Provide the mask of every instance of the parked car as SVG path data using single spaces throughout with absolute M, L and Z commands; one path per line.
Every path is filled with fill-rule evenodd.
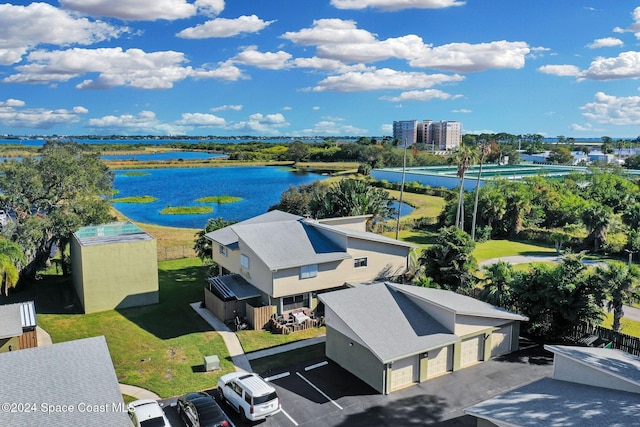
M 129 410 L 129 414 L 132 422 L 135 427 L 171 427 L 170 423 L 166 417 L 164 412 L 157 401 L 150 399 L 141 399 L 130 403 L 128 406 Z
M 243 420 L 254 421 L 262 420 L 281 411 L 281 405 L 275 389 L 257 374 L 241 372 L 234 372 L 221 376 L 218 382 L 218 390 L 222 399 L 225 401 L 238 412 Z
M 177 411 L 186 425 L 190 427 L 226 427 L 232 425 L 227 416 L 212 396 L 205 392 L 196 392 L 187 394 L 179 398 L 177 402 Z

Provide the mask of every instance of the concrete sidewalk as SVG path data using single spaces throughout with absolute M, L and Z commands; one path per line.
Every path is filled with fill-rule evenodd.
M 131 396 L 137 399 L 147 399 L 160 400 L 160 396 L 148 390 L 135 386 L 119 383 L 121 393 L 126 395 Z
M 300 348 L 325 342 L 327 338 L 324 336 L 302 340 L 274 347 L 245 354 L 235 332 L 231 331 L 224 323 L 217 318 L 207 309 L 200 307 L 201 303 L 192 303 L 191 307 L 221 335 L 228 349 L 237 371 L 242 371 L 253 372 L 249 361 Z
M 225 324 L 213 315 L 210 311 L 205 308 L 200 307 L 201 303 L 199 302 L 190 304 L 193 309 L 208 323 L 221 335 L 226 345 L 234 365 L 237 371 L 253 372 L 250 364 L 238 339 L 236 334 L 229 329 Z

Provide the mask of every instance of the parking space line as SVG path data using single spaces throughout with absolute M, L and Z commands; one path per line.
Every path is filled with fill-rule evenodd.
M 298 372 L 296 372 L 297 375 L 311 386 L 317 391 L 321 394 L 329 401 L 332 403 L 341 410 L 343 410 L 343 408 L 326 394 L 301 374 Z
M 270 381 L 280 379 L 286 377 L 290 375 L 290 372 L 286 372 L 279 374 L 269 377 L 264 378 L 265 381 Z
M 296 426 L 298 426 L 298 424 L 285 410 L 281 408 L 281 412 Z
M 323 361 L 323 362 L 318 363 L 304 368 L 305 371 L 307 371 L 318 368 L 324 366 L 328 365 L 328 363 L 327 361 Z

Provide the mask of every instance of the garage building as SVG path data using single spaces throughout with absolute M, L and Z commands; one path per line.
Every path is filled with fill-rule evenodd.
M 331 359 L 361 379 L 379 392 L 385 394 L 480 362 L 518 349 L 519 322 L 528 320 L 526 317 L 450 291 L 389 283 L 389 282 L 360 286 L 318 295 L 319 299 L 325 304 L 325 321 L 327 326 L 326 355 Z

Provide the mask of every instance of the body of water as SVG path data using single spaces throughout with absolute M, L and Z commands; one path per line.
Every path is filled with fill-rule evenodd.
M 132 160 L 144 162 L 147 161 L 167 161 L 183 159 L 184 160 L 202 160 L 226 157 L 228 156 L 224 154 L 210 153 L 199 151 L 172 151 L 168 152 L 152 153 L 139 154 L 103 155 L 101 158 L 106 161 L 111 161 Z
M 142 196 L 148 195 L 159 199 L 152 203 L 128 203 L 114 202 L 114 207 L 133 221 L 159 225 L 202 229 L 209 218 L 221 217 L 227 220 L 241 221 L 267 212 L 268 208 L 278 202 L 282 193 L 291 186 L 298 186 L 324 179 L 327 176 L 311 173 L 299 173 L 287 168 L 255 166 L 204 168 L 184 168 L 117 170 L 114 187 L 120 192 L 114 198 Z M 160 214 L 161 210 L 169 206 L 212 206 L 213 212 L 206 214 L 170 215 Z M 223 195 L 242 197 L 240 202 L 223 204 L 195 202 L 198 198 Z M 414 210 L 410 205 L 404 204 L 401 212 L 404 217 Z M 395 201 L 393 206 L 397 209 L 398 205 Z
M 114 202 L 114 207 L 133 221 L 176 227 L 203 228 L 209 218 L 221 217 L 228 220 L 241 221 L 267 212 L 268 208 L 278 202 L 282 193 L 290 187 L 311 183 L 326 177 L 311 173 L 296 173 L 287 168 L 242 166 L 242 167 L 196 168 L 175 168 L 144 170 L 117 170 L 114 187 L 120 191 L 113 198 L 142 196 L 147 195 L 159 199 L 152 203 L 128 203 Z M 159 214 L 161 210 L 169 206 L 204 206 L 213 206 L 213 212 L 206 214 L 172 215 Z M 242 197 L 241 201 L 227 204 L 207 203 L 199 203 L 195 201 L 203 197 L 223 195 Z M 128 176 L 132 172 L 145 174 Z

